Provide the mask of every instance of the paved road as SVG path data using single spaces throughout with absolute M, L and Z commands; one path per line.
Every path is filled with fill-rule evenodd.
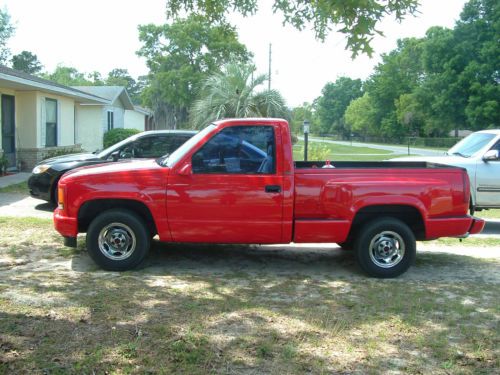
M 342 145 L 361 147 L 368 147 L 376 149 L 390 151 L 394 154 L 401 155 L 408 155 L 408 146 L 401 146 L 387 145 L 368 143 L 355 142 L 341 141 L 334 141 L 321 138 L 311 137 L 310 136 L 309 140 L 315 142 L 323 142 Z M 445 152 L 441 150 L 435 150 L 418 148 L 410 147 L 410 151 L 412 155 L 433 156 L 442 156 Z M 388 155 L 388 159 L 389 158 L 397 155 Z M 303 137 L 299 137 L 299 139 L 303 140 Z

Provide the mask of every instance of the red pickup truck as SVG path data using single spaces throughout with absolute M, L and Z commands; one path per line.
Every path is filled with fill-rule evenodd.
M 128 270 L 138 265 L 147 254 L 152 237 L 156 235 L 164 242 L 262 244 L 299 243 L 336 243 L 345 248 L 352 248 L 362 269 L 374 277 L 395 277 L 406 271 L 416 257 L 416 240 L 428 240 L 446 236 L 459 237 L 481 232 L 485 221 L 467 215 L 470 196 L 468 175 L 464 169 L 422 162 L 334 162 L 293 162 L 292 145 L 288 123 L 280 119 L 234 119 L 220 121 L 210 125 L 189 140 L 172 154 L 156 160 L 125 162 L 76 169 L 65 174 L 58 184 L 58 207 L 54 213 L 55 229 L 63 235 L 67 246 L 76 246 L 77 233 L 87 232 L 86 243 L 89 254 L 98 265 L 109 270 Z

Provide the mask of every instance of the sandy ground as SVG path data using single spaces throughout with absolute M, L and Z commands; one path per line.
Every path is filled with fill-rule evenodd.
M 154 279 L 165 276 L 196 275 L 205 275 L 243 273 L 255 277 L 275 275 L 281 277 L 301 275 L 319 280 L 367 278 L 357 265 L 352 252 L 342 250 L 335 245 L 324 244 L 255 246 L 164 244 L 155 241 L 150 253 L 138 270 L 131 272 L 144 279 Z M 492 247 L 444 246 L 435 246 L 419 242 L 416 264 L 397 280 L 453 282 L 478 281 L 500 284 L 500 245 Z M 8 257 L 0 258 L 0 270 L 4 277 L 16 275 L 26 280 L 30 280 L 30 274 L 41 272 L 48 272 L 72 278 L 77 277 L 83 273 L 89 273 L 94 277 L 109 277 L 118 273 L 99 270 L 83 249 L 68 257 L 63 257 L 36 251 L 20 257 Z

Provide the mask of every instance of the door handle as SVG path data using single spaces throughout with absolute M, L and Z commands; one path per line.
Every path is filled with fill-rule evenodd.
M 266 185 L 265 188 L 265 192 L 270 193 L 280 193 L 281 191 L 281 186 L 279 185 Z

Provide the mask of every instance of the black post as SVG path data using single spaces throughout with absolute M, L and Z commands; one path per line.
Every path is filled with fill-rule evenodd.
M 308 157 L 308 133 L 304 133 L 304 161 L 307 161 Z
M 308 159 L 308 134 L 310 130 L 310 124 L 308 120 L 304 120 L 303 123 L 304 142 L 304 161 L 307 161 Z

